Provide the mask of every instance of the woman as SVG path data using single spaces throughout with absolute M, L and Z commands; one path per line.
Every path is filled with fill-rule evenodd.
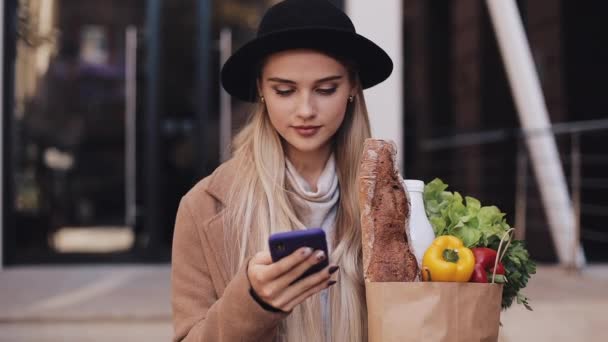
M 235 138 L 233 158 L 195 186 L 181 201 L 176 220 L 172 265 L 172 302 L 174 311 L 175 341 L 366 341 L 366 312 L 361 263 L 361 237 L 358 206 L 357 173 L 364 140 L 370 137 L 370 128 L 362 90 L 385 80 L 392 72 L 392 62 L 386 53 L 374 43 L 357 34 L 351 21 L 343 12 L 324 0 L 286 0 L 269 9 L 262 21 L 256 38 L 242 47 L 227 61 L 222 70 L 222 84 L 229 93 L 243 100 L 258 103 L 249 122 Z M 269 235 L 276 232 L 322 226 L 328 237 L 330 255 L 304 248 L 273 264 L 267 248 Z M 291 285 L 292 281 L 312 265 L 329 257 L 330 266 Z

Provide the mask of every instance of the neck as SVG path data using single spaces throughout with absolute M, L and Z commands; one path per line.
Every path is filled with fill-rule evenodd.
M 299 151 L 290 146 L 287 146 L 286 151 L 287 157 L 297 171 L 308 183 L 314 191 L 316 191 L 318 180 L 331 154 L 331 145 L 327 144 L 319 149 L 320 150 L 305 152 Z

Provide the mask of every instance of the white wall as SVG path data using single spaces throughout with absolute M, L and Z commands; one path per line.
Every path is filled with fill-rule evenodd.
M 4 195 L 3 184 L 3 170 L 4 166 L 3 161 L 3 119 L 6 114 L 2 112 L 3 104 L 3 61 L 4 57 L 3 44 L 4 44 L 3 39 L 4 35 L 3 31 L 4 25 L 4 0 L 0 4 L 0 114 L 1 112 L 0 119 L 0 270 L 2 270 L 4 261 L 3 260 L 3 237 L 4 233 L 3 228 L 4 206 L 3 199 Z
M 375 138 L 389 139 L 394 141 L 400 149 L 399 153 L 400 169 L 403 170 L 402 156 L 403 136 L 403 91 L 402 87 L 403 73 L 402 67 L 403 63 L 402 36 L 402 0 L 345 0 L 345 10 L 353 22 L 358 33 L 373 41 L 385 50 L 393 60 L 394 68 L 392 75 L 383 83 L 365 91 L 371 121 L 372 133 Z

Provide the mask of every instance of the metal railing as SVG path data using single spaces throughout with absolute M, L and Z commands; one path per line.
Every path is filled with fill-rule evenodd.
M 608 119 L 558 123 L 546 129 L 533 130 L 511 129 L 502 129 L 452 135 L 447 137 L 433 138 L 421 141 L 420 148 L 424 153 L 453 150 L 460 148 L 498 143 L 517 142 L 515 170 L 516 168 L 514 204 L 515 212 L 514 225 L 517 239 L 525 239 L 527 230 L 530 230 L 531 222 L 527 222 L 527 211 L 531 209 L 543 209 L 539 207 L 532 208 L 528 201 L 529 190 L 531 183 L 529 173 L 529 154 L 526 147 L 525 139 L 552 134 L 562 148 L 560 158 L 564 173 L 569 173 L 568 180 L 572 207 L 567 209 L 573 211 L 574 215 L 573 229 L 576 243 L 571 252 L 573 256 L 580 251 L 581 239 L 594 242 L 608 244 L 608 229 L 601 230 L 588 225 L 582 226 L 581 221 L 582 216 L 591 217 L 608 217 L 608 205 L 585 202 L 582 197 L 583 191 L 608 189 L 608 142 L 604 152 L 594 153 L 585 153 L 582 148 L 581 139 L 592 134 L 603 134 L 608 138 Z M 583 166 L 598 168 L 605 168 L 606 172 L 598 176 L 594 175 L 586 178 L 583 173 Z M 486 158 L 482 155 L 486 167 L 499 167 L 493 163 L 492 158 Z M 565 148 L 563 139 L 568 139 L 569 147 Z M 452 173 L 460 171 L 452 169 Z

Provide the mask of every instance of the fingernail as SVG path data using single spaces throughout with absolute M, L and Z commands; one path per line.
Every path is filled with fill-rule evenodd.
M 337 282 L 334 280 L 332 280 L 328 282 L 328 287 L 333 285 Z
M 325 253 L 322 251 L 318 251 L 316 254 L 316 259 L 319 261 L 323 261 L 321 260 L 325 259 Z
M 331 274 L 332 274 L 336 272 L 339 268 L 339 266 L 331 266 L 328 270 L 330 275 Z
M 312 253 L 312 249 L 308 247 L 304 248 L 301 252 L 302 257 L 303 256 L 307 256 L 311 254 Z

